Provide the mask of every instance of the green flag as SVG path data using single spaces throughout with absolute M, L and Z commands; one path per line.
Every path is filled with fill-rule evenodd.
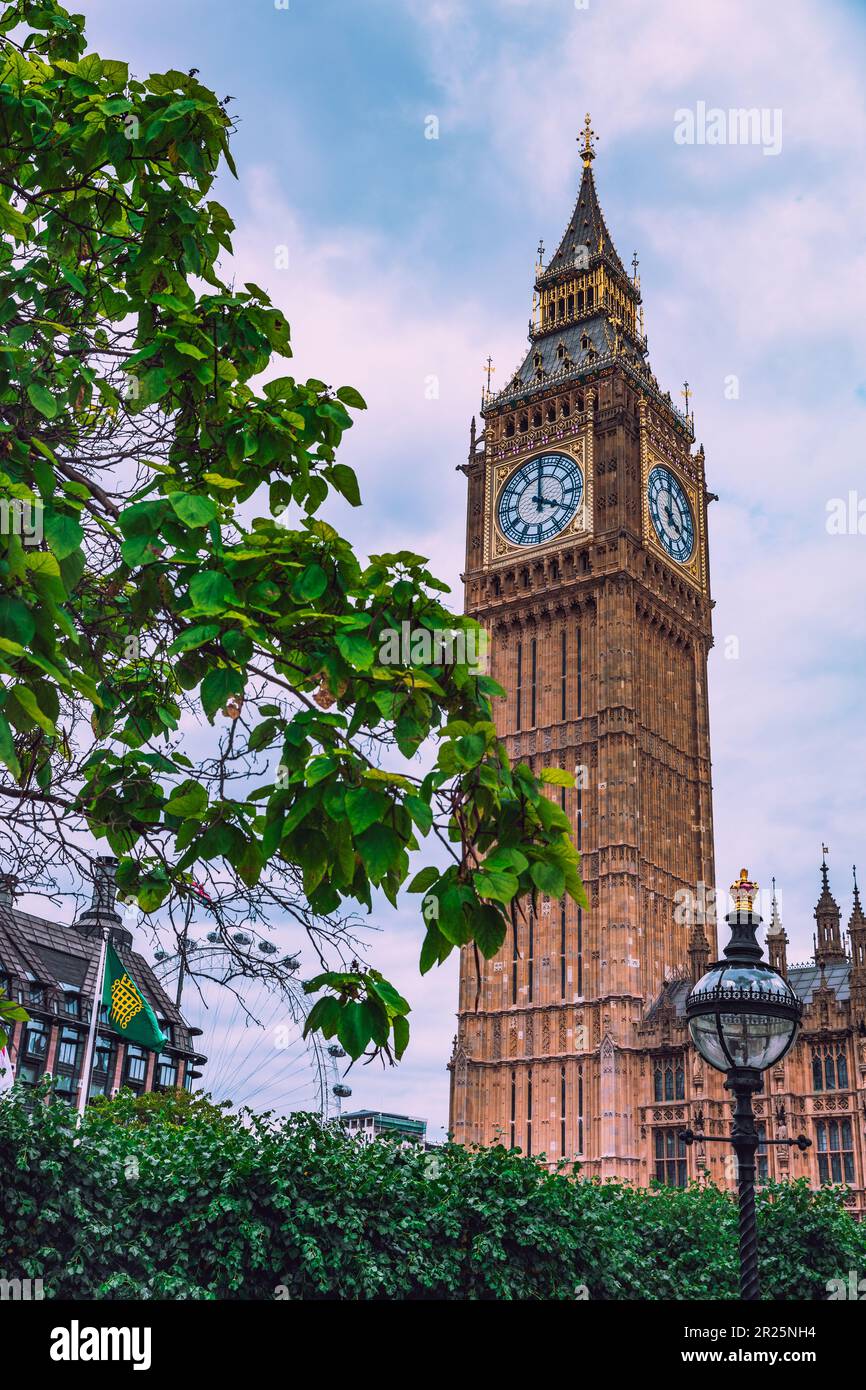
M 168 1039 L 162 1034 L 152 1008 L 109 942 L 107 947 L 102 999 L 108 1013 L 108 1019 L 110 1026 L 128 1041 L 155 1051 L 161 1051 Z

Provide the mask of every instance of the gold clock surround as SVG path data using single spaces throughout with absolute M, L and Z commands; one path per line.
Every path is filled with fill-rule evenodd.
M 506 462 L 488 460 L 485 483 L 485 508 L 484 563 L 513 561 L 518 555 L 526 559 L 562 545 L 564 540 L 571 536 L 585 536 L 592 531 L 592 488 L 591 443 L 588 448 L 587 432 L 583 431 L 578 435 L 564 441 L 558 439 L 546 444 L 534 440 L 532 445 Z M 565 454 L 580 468 L 583 479 L 583 495 L 574 517 L 563 529 L 541 544 L 529 546 L 517 544 L 504 536 L 498 524 L 498 505 L 503 490 L 512 476 L 532 458 L 549 453 Z

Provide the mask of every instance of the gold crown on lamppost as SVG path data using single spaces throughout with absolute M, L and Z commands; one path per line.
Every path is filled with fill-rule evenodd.
M 734 910 L 738 912 L 742 911 L 751 912 L 754 900 L 759 890 L 759 885 L 755 882 L 750 880 L 747 869 L 743 868 L 737 881 L 730 886 L 734 904 Z

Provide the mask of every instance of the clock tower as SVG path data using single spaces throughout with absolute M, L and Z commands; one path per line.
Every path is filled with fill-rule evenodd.
M 684 414 L 657 382 L 648 361 L 636 257 L 627 273 L 602 216 L 593 174 L 594 135 L 588 118 L 581 138 L 583 169 L 576 204 L 559 245 L 546 264 L 538 254 L 527 354 L 499 393 L 484 395 L 481 435 L 473 430 L 469 461 L 465 606 L 489 633 L 490 673 L 506 691 L 495 716 L 514 763 L 563 768 L 576 776 L 574 788 L 550 787 L 571 818 L 589 905 L 539 898 L 536 911 L 526 902 L 501 953 L 477 969 L 473 951 L 462 951 L 458 1032 L 451 1064 L 451 1130 L 458 1143 L 513 1145 L 554 1162 L 578 1160 L 584 1173 L 648 1181 L 656 1160 L 642 1119 L 663 1058 L 673 1100 L 683 1093 L 688 1062 L 685 1037 L 659 1026 L 672 983 L 698 977 L 715 951 L 715 911 L 703 912 L 703 887 L 714 883 L 706 660 L 712 642 L 703 449 L 696 450 L 686 388 Z M 673 1128 L 671 1163 L 680 1161 Z

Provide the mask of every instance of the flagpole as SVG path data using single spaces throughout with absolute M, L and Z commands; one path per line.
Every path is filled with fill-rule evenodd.
M 80 1125 L 86 1106 L 90 1088 L 92 1067 L 95 1050 L 95 1043 L 102 1000 L 107 944 L 109 928 L 105 925 L 102 929 L 102 938 L 93 997 L 90 1022 L 82 1071 L 80 1091 L 77 1107 L 77 1125 Z

